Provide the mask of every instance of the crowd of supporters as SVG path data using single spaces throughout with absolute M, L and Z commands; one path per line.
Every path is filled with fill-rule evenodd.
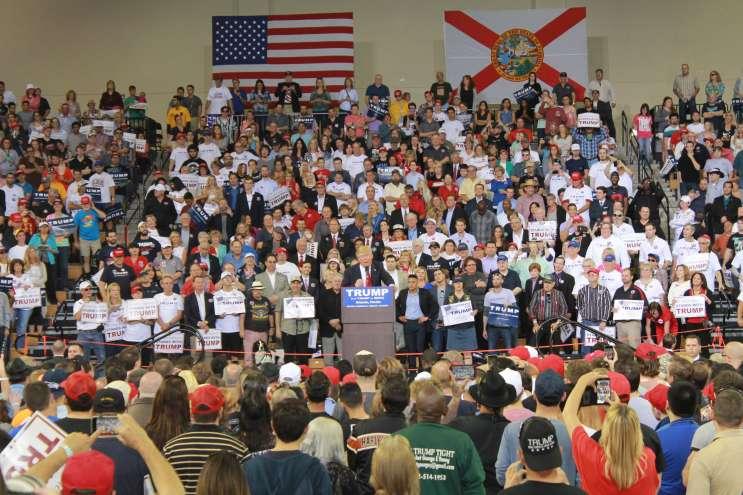
M 539 412 L 537 364 L 499 361 L 522 340 L 548 354 L 544 361 L 582 356 L 591 364 L 606 345 L 600 334 L 616 338 L 627 355 L 607 367 L 636 366 L 681 351 L 693 362 L 700 357 L 708 368 L 674 381 L 666 371 L 647 376 L 657 382 L 691 382 L 679 392 L 685 413 L 663 413 L 704 423 L 714 416 L 710 358 L 725 345 L 709 316 L 717 303 L 738 297 L 743 247 L 742 213 L 743 135 L 736 127 L 740 116 L 740 80 L 728 106 L 720 74 L 711 71 L 702 106 L 695 104 L 700 85 L 684 63 L 668 97 L 656 108 L 644 103 L 632 121 L 639 156 L 626 156 L 615 140 L 615 90 L 599 68 L 585 91 L 571 86 L 565 73 L 555 87 L 543 88 L 532 73 L 513 101 L 479 102 L 473 79 L 467 75 L 454 87 L 439 73 L 418 104 L 409 93 L 388 87 L 379 73 L 362 93 L 349 77 L 340 92 L 330 94 L 321 78 L 307 96 L 289 72 L 277 88 L 216 80 L 202 101 L 193 85 L 178 87 L 167 108 L 162 139 L 153 136 L 146 95 L 130 85 L 125 98 L 109 80 L 100 99 L 81 107 L 73 90 L 53 107 L 33 83 L 18 98 L 0 82 L 0 193 L 0 335 L 21 355 L 47 330 L 48 310 L 61 290 L 72 296 L 79 361 L 56 363 L 66 376 L 95 362 L 98 393 L 90 389 L 87 418 L 100 399 L 116 406 L 100 413 L 122 414 L 138 388 L 131 371 L 169 361 L 146 345 L 122 374 L 107 374 L 120 359 L 120 351 L 180 325 L 221 336 L 211 362 L 229 362 L 251 379 L 229 384 L 213 364 L 196 382 L 166 401 L 187 406 L 180 429 L 147 434 L 176 471 L 188 493 L 195 493 L 198 476 L 209 472 L 219 484 L 221 469 L 241 471 L 231 458 L 215 456 L 215 466 L 181 471 L 174 459 L 204 432 L 218 451 L 235 450 L 251 491 L 271 490 L 285 465 L 302 466 L 307 475 L 287 475 L 287 492 L 328 488 L 328 473 L 335 490 L 368 490 L 370 458 L 363 472 L 353 468 L 353 429 L 334 368 L 344 376 L 341 288 L 388 285 L 395 290 L 394 340 L 401 359 L 378 363 L 405 363 L 404 378 L 426 369 L 425 353 L 463 352 L 490 355 L 489 363 L 468 386 L 441 377 L 465 363 L 453 359 L 438 361 L 448 368 L 430 383 L 424 374 L 406 392 L 419 409 L 397 410 L 392 432 L 405 431 L 386 445 L 390 457 L 379 461 L 378 469 L 412 468 L 385 481 L 400 486 L 389 493 L 497 492 L 508 480 L 494 471 L 524 457 L 509 486 L 525 476 L 579 486 L 591 494 L 636 487 L 641 494 L 667 481 L 660 446 L 650 455 L 640 445 L 611 445 L 619 432 L 637 431 L 653 413 L 614 402 L 609 407 L 584 398 L 603 372 L 564 378 L 580 392 L 543 407 L 562 406 L 563 430 L 533 422 L 534 442 L 522 427 L 505 465 L 492 451 L 508 421 L 524 420 L 528 413 L 508 419 L 503 408 L 534 394 L 537 403 L 518 408 Z M 286 409 L 273 407 L 269 375 L 254 368 L 267 358 L 310 368 L 312 354 L 323 357 L 326 369 L 293 381 Z M 562 447 L 561 472 L 531 468 L 528 457 L 551 448 L 528 449 L 551 435 L 572 442 L 577 474 L 565 469 L 570 448 Z M 149 469 L 159 492 L 170 473 L 148 443 L 130 443 L 125 432 L 134 424 L 123 415 L 121 442 L 141 455 L 137 469 Z M 660 206 L 666 195 L 656 178 L 641 173 L 637 160 L 664 164 L 679 192 L 678 209 L 664 220 Z M 236 426 L 244 406 L 265 423 L 260 451 L 292 452 L 249 458 L 251 441 Z M 8 416 L 58 405 L 19 393 L 5 396 Z M 286 317 L 283 302 L 296 297 L 314 298 L 315 317 Z M 466 302 L 473 308 L 470 321 L 446 325 L 443 307 Z M 322 435 L 335 436 L 335 423 L 309 421 L 318 410 L 341 419 L 342 444 L 324 445 Z M 106 391 L 109 381 L 135 383 L 122 405 Z M 153 301 L 157 311 L 144 319 L 130 316 L 139 298 Z M 265 393 L 247 395 L 259 403 L 243 404 L 245 381 Z M 596 442 L 589 437 L 604 421 L 613 432 Z M 724 357 L 734 365 L 740 350 L 729 342 Z M 638 395 L 634 370 L 614 369 L 625 377 Z M 491 408 L 477 397 L 488 392 L 502 398 Z M 227 312 L 214 299 L 234 301 L 242 311 Z M 69 279 L 70 262 L 82 265 L 81 279 Z M 579 456 L 606 464 L 597 470 L 577 462 Z M 481 449 L 481 429 L 499 437 Z M 407 441 L 416 459 L 396 458 Z M 74 436 L 72 449 L 85 450 L 91 442 Z M 452 432 L 443 423 L 469 434 L 476 446 Z M 179 447 L 166 445 L 178 432 L 187 435 Z M 494 427 L 468 421 L 491 414 Z M 46 385 L 61 403 L 66 388 Z M 136 229 L 121 228 L 133 210 Z M 297 455 L 300 443 L 322 448 Z M 379 418 L 365 402 L 357 411 Z M 190 368 L 185 358 L 176 366 L 182 373 Z M 596 408 L 588 420 L 580 406 Z M 385 393 L 379 382 L 366 392 Z M 743 304 L 739 304 L 738 324 L 743 326 Z M 663 493 L 684 493 L 681 484 Z

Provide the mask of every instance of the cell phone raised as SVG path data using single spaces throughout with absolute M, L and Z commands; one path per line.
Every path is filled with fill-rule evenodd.
M 596 404 L 607 404 L 611 397 L 610 378 L 600 378 L 596 380 Z
M 470 380 L 474 379 L 475 374 L 475 370 L 473 365 L 453 365 L 451 368 L 452 373 L 454 376 L 455 380 Z
M 101 414 L 95 416 L 96 422 L 96 431 L 100 432 L 100 436 L 116 436 L 121 425 L 117 414 Z

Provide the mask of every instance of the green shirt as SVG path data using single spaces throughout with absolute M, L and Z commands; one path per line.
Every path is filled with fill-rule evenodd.
M 418 423 L 402 430 L 397 433 L 408 439 L 412 448 L 420 474 L 421 495 L 485 495 L 484 487 L 485 475 L 481 460 L 471 439 L 467 434 L 444 425 L 433 423 Z

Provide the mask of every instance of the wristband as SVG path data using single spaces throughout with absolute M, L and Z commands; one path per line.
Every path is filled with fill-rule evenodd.
M 70 446 L 66 444 L 62 444 L 61 448 L 64 452 L 67 458 L 69 458 L 73 456 L 74 455 L 74 451 L 73 450 Z

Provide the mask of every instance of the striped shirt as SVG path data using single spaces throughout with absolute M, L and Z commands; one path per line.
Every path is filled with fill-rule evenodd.
M 685 99 L 692 98 L 699 89 L 698 79 L 690 74 L 684 76 L 680 74 L 675 77 L 673 85 L 673 89 L 676 94 L 681 96 Z
M 577 308 L 580 315 L 583 320 L 596 321 L 607 321 L 612 308 L 612 297 L 608 289 L 600 285 L 594 288 L 589 285 L 586 285 L 578 291 L 577 300 Z
M 230 451 L 236 454 L 241 460 L 248 455 L 248 448 L 239 440 L 223 432 L 219 426 L 212 424 L 193 424 L 190 430 L 175 437 L 166 443 L 163 449 L 163 454 L 178 475 L 184 487 L 186 494 L 191 495 L 195 494 L 198 480 L 201 471 L 209 456 L 213 453 L 223 451 Z

